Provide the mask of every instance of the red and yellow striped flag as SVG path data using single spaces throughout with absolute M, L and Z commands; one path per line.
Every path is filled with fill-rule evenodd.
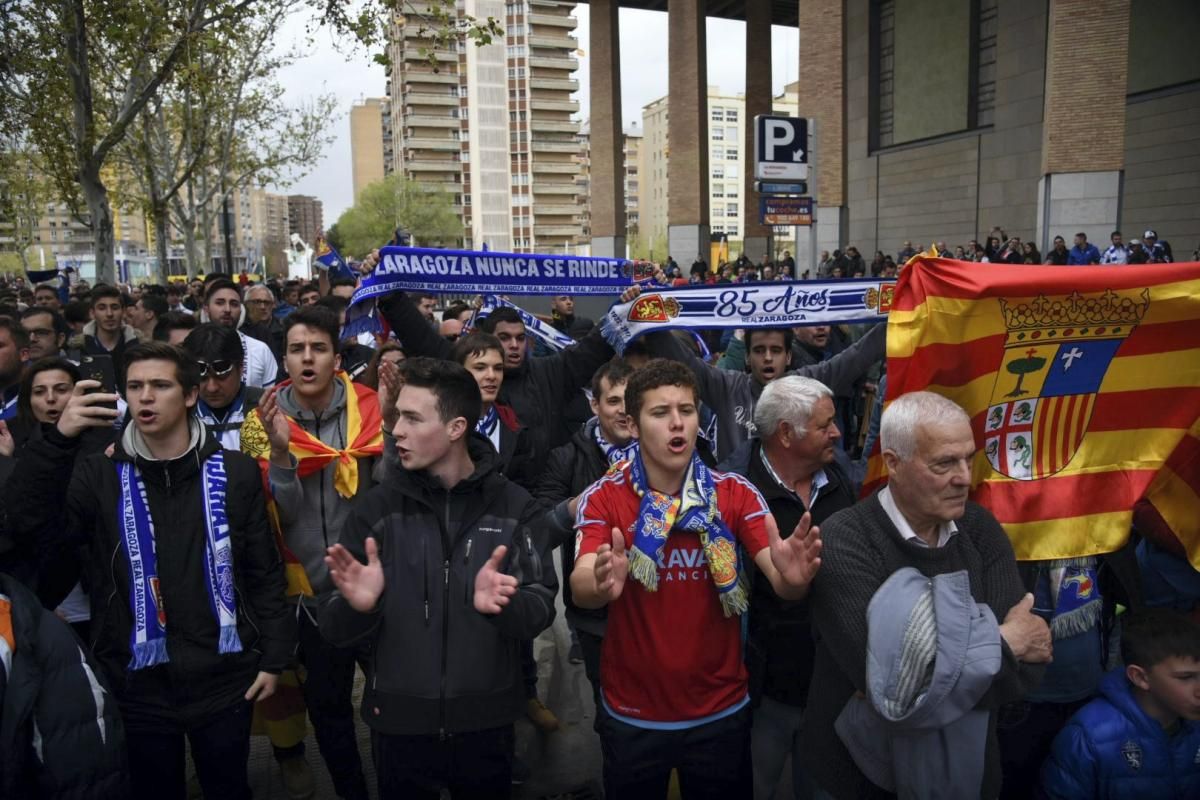
M 1114 551 L 1128 538 L 1134 504 L 1144 497 L 1152 502 L 1184 545 L 1193 564 L 1200 570 L 1200 263 L 1078 267 L 981 264 L 919 257 L 901 274 L 888 324 L 888 400 L 914 390 L 931 390 L 954 400 L 970 414 L 978 448 L 972 471 L 973 498 L 990 510 L 1005 527 L 1020 561 L 1077 557 Z M 887 479 L 877 452 L 870 460 L 864 492 L 872 491 Z

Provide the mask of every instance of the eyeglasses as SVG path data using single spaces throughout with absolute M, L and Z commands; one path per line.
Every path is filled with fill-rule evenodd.
M 202 381 L 210 377 L 221 378 L 227 376 L 234 370 L 235 363 L 229 360 L 214 360 L 210 362 L 206 362 L 202 360 L 195 361 L 201 370 L 200 377 Z
M 269 299 L 254 299 L 246 301 L 249 305 L 259 305 L 266 306 L 274 304 L 274 301 Z
M 46 338 L 50 338 L 54 336 L 56 332 L 52 329 L 39 328 L 35 329 L 27 329 L 26 332 L 29 337 L 39 339 Z

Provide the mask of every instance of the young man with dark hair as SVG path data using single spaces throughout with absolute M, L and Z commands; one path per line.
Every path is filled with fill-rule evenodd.
M 1086 797 L 1155 798 L 1200 798 L 1200 625 L 1174 610 L 1155 607 L 1121 616 L 1121 650 L 1124 667 L 1113 670 L 1104 680 L 1100 696 L 1078 711 L 1055 739 L 1053 750 L 1042 771 L 1042 795 L 1055 800 Z
M 36 287 L 33 294 L 35 306 L 57 312 L 61 312 L 61 300 L 57 288 L 51 285 L 45 284 Z
M 366 661 L 356 649 L 335 647 L 323 639 L 317 624 L 317 606 L 334 588 L 324 560 L 327 548 L 338 541 L 349 518 L 373 485 L 372 468 L 382 449 L 381 418 L 377 394 L 366 386 L 352 383 L 340 367 L 338 352 L 339 323 L 331 311 L 319 306 L 303 306 L 285 319 L 285 366 L 289 378 L 265 394 L 256 410 L 247 416 L 241 436 L 243 450 L 257 457 L 265 471 L 288 570 L 288 594 L 299 609 L 299 659 L 306 669 L 303 693 L 320 749 L 340 798 L 366 798 L 366 785 L 356 744 L 351 699 L 356 661 Z
M 27 335 L 29 351 L 28 360 L 32 362 L 42 358 L 61 356 L 67 337 L 68 326 L 57 312 L 45 307 L 33 306 L 22 312 L 20 319 L 21 325 Z
M 28 334 L 22 324 L 11 317 L 0 316 L 0 420 L 10 420 L 16 416 L 21 377 L 25 362 L 29 360 L 30 351 Z
M 63 312 L 63 317 L 69 328 L 71 336 L 82 334 L 86 325 L 91 319 L 91 310 L 89 302 L 83 299 L 73 299 L 65 305 Z
M 638 445 L 631 457 L 587 490 L 578 501 L 576 561 L 571 577 L 572 594 L 579 607 L 609 609 L 600 674 L 603 719 L 598 723 L 604 754 L 604 790 L 608 797 L 665 797 L 672 768 L 678 772 L 683 796 L 751 797 L 749 680 L 742 658 L 740 615 L 749 609 L 749 576 L 738 552 L 747 552 L 761 575 L 784 601 L 803 600 L 820 563 L 821 536 L 806 512 L 788 539 L 782 539 L 762 496 L 743 477 L 710 471 L 696 455 L 699 394 L 692 372 L 682 364 L 657 358 L 628 378 L 624 402 Z
M 209 320 L 236 330 L 241 323 L 242 311 L 241 293 L 237 286 L 227 279 L 219 278 L 210 282 L 206 289 L 203 309 Z M 273 385 L 278 377 L 279 365 L 268 345 L 238 331 L 246 356 L 243 377 L 248 385 L 263 388 Z
M 153 340 L 154 331 L 158 321 L 169 311 L 168 303 L 164 296 L 156 292 L 145 291 L 135 304 L 132 313 L 132 324 L 138 331 L 143 342 Z
M 498 474 L 495 450 L 474 431 L 483 401 L 476 380 L 458 363 L 411 357 L 403 363 L 394 434 L 402 467 L 368 495 L 354 512 L 326 561 L 338 590 L 321 608 L 321 631 L 342 647 L 367 638 L 373 646 L 375 666 L 363 697 L 362 716 L 372 729 L 372 747 L 381 798 L 438 798 L 440 789 L 449 789 L 453 797 L 506 797 L 510 794 L 515 722 L 526 704 L 519 666 L 519 642 L 533 638 L 552 623 L 557 580 L 538 523 L 540 507 L 525 491 Z
M 310 283 L 300 287 L 298 295 L 298 307 L 301 308 L 307 306 L 313 305 L 320 299 L 321 295 L 319 287 L 315 284 Z
M 442 322 L 453 320 L 465 324 L 473 313 L 472 309 L 468 304 L 457 302 L 448 306 L 442 313 Z
M 635 443 L 625 410 L 625 387 L 633 368 L 624 360 L 616 358 L 601 366 L 592 377 L 590 406 L 594 416 L 565 444 L 552 451 L 533 493 L 536 498 L 552 507 L 547 519 L 554 543 L 561 546 L 565 574 L 569 575 L 574 559 L 574 524 L 579 496 L 614 466 L 629 458 Z M 583 664 L 598 705 L 600 652 L 607 615 L 604 609 L 586 609 L 576 606 L 571 596 L 570 582 L 565 580 L 563 584 L 564 603 L 573 638 L 569 659 Z
M 72 352 L 72 359 L 77 360 L 81 355 L 103 356 L 111 359 L 118 385 L 123 385 L 124 371 L 124 352 L 141 340 L 135 328 L 124 324 L 124 311 L 123 296 L 118 288 L 99 283 L 90 293 L 92 320 L 85 325 L 81 334 L 70 338 L 67 349 Z
M 159 341 L 174 345 L 181 345 L 188 334 L 200 324 L 196 315 L 187 312 L 175 311 L 169 311 L 158 321 L 154 331 L 154 341 Z
M 273 693 L 278 673 L 288 665 L 295 642 L 294 623 L 284 602 L 282 565 L 269 528 L 258 470 L 252 459 L 223 449 L 191 413 L 199 393 L 196 364 L 178 348 L 157 342 L 131 347 L 126 354 L 124 390 L 131 421 L 112 453 L 86 456 L 72 472 L 83 431 L 112 425 L 117 395 L 100 392 L 96 381 L 81 380 L 55 426 L 27 444 L 13 490 L 10 515 L 37 547 L 42 565 L 69 565 L 81 552 L 90 582 L 92 649 L 116 697 L 125 723 L 133 797 L 182 797 L 186 791 L 185 734 L 205 796 L 248 800 L 251 796 L 247 778 L 251 703 Z
M 437 302 L 437 296 L 429 293 L 422 293 L 417 295 L 416 299 L 417 309 L 428 323 L 435 323 L 434 316 L 434 312 Z

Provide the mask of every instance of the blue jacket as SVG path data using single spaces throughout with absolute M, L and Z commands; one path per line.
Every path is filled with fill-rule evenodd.
M 1078 246 L 1073 246 L 1069 252 L 1067 265 L 1078 265 L 1099 264 L 1101 256 L 1099 250 L 1095 245 L 1089 243 L 1082 249 Z
M 1101 686 L 1101 696 L 1079 710 L 1055 739 L 1051 755 L 1043 766 L 1042 787 L 1044 795 L 1050 798 L 1133 800 L 1162 800 L 1200 797 L 1200 723 L 1183 720 L 1176 734 L 1169 737 L 1159 723 L 1146 715 L 1137 704 L 1123 670 L 1118 668 L 1107 675 Z

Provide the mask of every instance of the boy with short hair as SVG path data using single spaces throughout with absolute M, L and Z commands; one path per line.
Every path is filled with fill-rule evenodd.
M 603 748 L 606 797 L 665 797 L 671 770 L 677 770 L 683 797 L 751 797 L 749 679 L 743 662 L 740 615 L 749 608 L 749 574 L 742 551 L 783 600 L 803 600 L 820 563 L 820 532 L 805 512 L 790 538 L 782 539 L 761 494 L 741 476 L 709 471 L 696 454 L 699 395 L 693 372 L 678 362 L 656 359 L 628 377 L 624 404 L 638 446 L 630 457 L 582 494 L 578 502 L 576 560 L 570 583 L 575 604 L 583 608 L 610 608 L 600 670 L 602 709 L 598 726 Z
M 1122 618 L 1121 654 L 1126 667 L 1109 673 L 1101 687 L 1101 696 L 1079 710 L 1055 739 L 1052 753 L 1043 768 L 1042 791 L 1049 798 L 1200 798 L 1200 625 L 1169 609 L 1147 609 Z

